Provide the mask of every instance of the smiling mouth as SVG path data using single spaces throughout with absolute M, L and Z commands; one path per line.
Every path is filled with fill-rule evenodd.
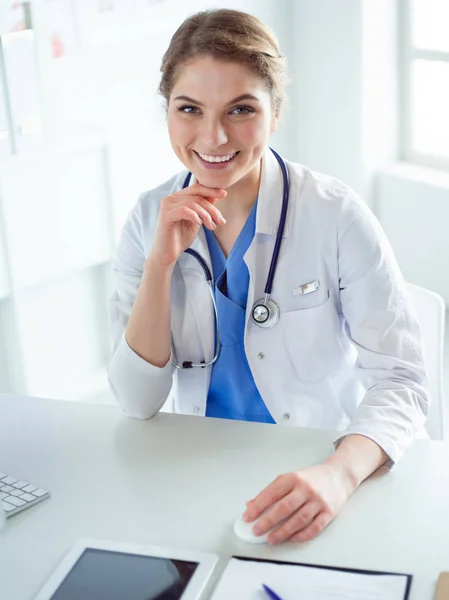
M 195 154 L 201 158 L 205 162 L 213 164 L 216 163 L 225 163 L 229 162 L 236 157 L 239 153 L 239 151 L 225 155 L 219 155 L 213 156 L 215 155 L 202 154 L 194 150 Z

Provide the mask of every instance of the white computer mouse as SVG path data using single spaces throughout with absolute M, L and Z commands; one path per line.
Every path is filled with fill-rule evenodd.
M 248 543 L 255 544 L 260 544 L 267 543 L 268 536 L 270 532 L 268 532 L 260 536 L 256 536 L 252 531 L 252 527 L 253 528 L 257 521 L 249 522 L 251 523 L 245 522 L 241 517 L 235 521 L 234 526 L 234 532 L 237 537 L 241 540 Z

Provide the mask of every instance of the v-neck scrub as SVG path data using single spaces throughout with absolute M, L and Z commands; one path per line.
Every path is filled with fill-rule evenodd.
M 243 258 L 253 239 L 255 233 L 257 200 L 227 258 L 227 260 L 213 232 L 204 228 L 211 258 L 214 281 L 214 290 L 219 321 L 221 349 L 219 357 L 212 367 L 212 372 L 206 407 L 206 416 L 248 421 L 275 423 L 256 386 L 244 350 L 244 341 L 245 319 L 249 280 L 249 272 Z

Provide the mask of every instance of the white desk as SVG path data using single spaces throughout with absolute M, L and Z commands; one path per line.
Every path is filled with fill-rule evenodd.
M 343 513 L 320 536 L 303 545 L 287 543 L 277 547 L 247 545 L 235 538 L 232 529 L 233 520 L 244 511 L 244 502 L 255 495 L 278 474 L 310 465 L 325 458 L 332 449 L 333 432 L 162 414 L 149 421 L 139 421 L 126 417 L 119 408 L 28 398 L 0 397 L 0 471 L 35 483 L 51 491 L 51 498 L 9 519 L 5 530 L 0 533 L 0 581 L 3 597 L 9 600 L 30 600 L 73 544 L 81 537 L 96 537 L 121 541 L 191 548 L 219 553 L 225 559 L 234 554 L 369 569 L 413 573 L 411 600 L 432 600 L 439 571 L 449 570 L 449 443 L 418 440 L 391 473 L 366 481 L 351 499 Z

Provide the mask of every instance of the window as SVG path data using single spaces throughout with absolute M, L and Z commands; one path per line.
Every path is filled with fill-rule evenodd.
M 449 0 L 403 0 L 403 76 L 402 129 L 403 155 L 405 160 L 436 166 L 449 168 Z

